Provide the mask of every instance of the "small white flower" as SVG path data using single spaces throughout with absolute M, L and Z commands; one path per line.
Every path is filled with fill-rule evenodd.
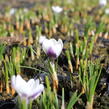
M 61 39 L 60 38 L 57 42 L 56 40 L 52 38 L 53 39 L 47 39 L 45 38 L 42 43 L 42 48 L 47 55 L 52 58 L 57 58 L 60 54 L 63 48 L 63 43 Z
M 109 14 L 109 8 L 108 8 L 106 9 L 105 10 L 105 14 Z
M 107 4 L 107 0 L 99 0 L 99 5 L 104 6 Z
M 39 42 L 41 45 L 46 38 L 46 36 L 40 36 L 39 41 Z
M 62 8 L 58 6 L 52 6 L 52 10 L 56 13 L 59 13 L 63 11 L 63 8 Z
M 38 97 L 44 89 L 44 88 L 43 84 L 41 84 L 39 83 L 39 79 L 36 80 L 32 79 L 31 79 L 27 82 L 23 79 L 22 78 L 20 75 L 14 76 L 16 75 L 12 76 L 11 81 L 12 86 L 16 91 L 21 98 L 21 99 L 25 99 L 28 104 L 29 102 L 29 101 L 34 99 Z
M 10 15 L 14 15 L 16 11 L 16 9 L 15 8 L 11 8 L 9 13 Z

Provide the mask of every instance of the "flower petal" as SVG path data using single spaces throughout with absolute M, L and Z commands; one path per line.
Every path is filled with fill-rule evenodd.
M 63 12 L 61 11 L 64 9 L 58 6 L 52 6 L 52 10 L 57 13 Z
M 34 99 L 38 97 L 43 91 L 44 89 L 44 85 L 42 84 L 41 83 L 38 87 L 34 88 L 33 93 L 30 94 L 29 99 Z
M 45 36 L 40 36 L 39 41 L 39 42 L 41 45 L 46 38 Z
M 104 6 L 107 4 L 107 0 L 99 0 L 99 5 Z
M 17 75 L 16 78 L 16 89 L 15 89 L 18 93 L 19 95 L 23 95 L 21 93 L 25 94 L 25 90 L 26 92 L 28 88 L 27 89 L 27 84 L 25 80 L 23 79 L 22 78 L 20 75 Z
M 57 56 L 55 52 L 55 50 L 52 50 L 54 49 L 50 47 L 47 51 L 47 55 L 50 57 L 56 58 Z
M 35 85 L 38 86 L 40 83 L 39 79 L 35 79 L 37 80 L 33 80 L 35 81 Z
M 11 83 L 12 87 L 16 89 L 16 78 L 14 74 L 11 78 Z
M 61 39 L 58 40 L 58 41 L 51 39 L 50 42 L 51 40 L 53 44 L 52 47 L 52 51 L 55 55 L 53 56 L 56 58 L 59 56 L 63 48 L 63 43 Z
M 54 49 L 55 49 L 57 57 L 61 54 L 63 47 L 63 43 L 61 39 L 59 39 Z
M 53 45 L 52 41 L 51 41 L 47 39 L 43 41 L 42 46 L 43 49 L 46 54 L 47 54 L 48 49 Z

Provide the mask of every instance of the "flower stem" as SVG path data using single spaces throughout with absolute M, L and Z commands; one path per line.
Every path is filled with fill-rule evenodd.
M 93 109 L 93 101 L 94 97 L 92 96 L 90 103 L 89 101 L 87 101 L 86 108 L 87 109 Z
M 22 100 L 21 103 L 22 101 L 21 108 L 22 109 L 28 109 L 28 105 L 26 101 L 27 100 Z
M 54 62 L 49 62 L 51 75 L 52 75 L 53 85 L 53 89 L 56 91 L 58 88 L 58 79 L 56 70 Z
M 32 109 L 32 100 L 30 100 L 28 105 L 28 109 Z
M 53 83 L 53 89 L 56 90 L 58 89 L 58 82 L 57 73 L 55 72 L 54 71 L 52 75 Z

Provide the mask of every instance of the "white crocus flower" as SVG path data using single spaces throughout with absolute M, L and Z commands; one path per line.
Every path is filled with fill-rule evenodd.
M 107 4 L 107 0 L 99 0 L 99 5 L 104 6 Z
M 52 38 L 53 39 L 49 39 L 42 37 L 44 38 L 40 37 L 42 38 L 39 40 L 44 39 L 42 42 L 42 48 L 47 55 L 52 58 L 57 58 L 60 54 L 63 48 L 63 43 L 61 39 L 60 38 L 57 42 L 56 40 Z
M 9 13 L 10 15 L 14 15 L 16 11 L 16 9 L 15 8 L 11 8 Z
M 20 97 L 21 99 L 25 99 L 28 104 L 29 102 L 29 101 L 34 99 L 38 97 L 44 89 L 44 88 L 43 84 L 41 84 L 39 83 L 39 79 L 36 80 L 32 79 L 31 79 L 28 81 L 27 82 L 23 79 L 22 78 L 20 75 L 14 76 L 16 75 L 12 76 L 11 81 L 12 86 L 16 91 Z
M 42 46 L 43 41 L 47 38 L 46 37 L 42 35 L 41 37 L 40 35 L 39 42 Z
M 109 16 L 109 8 L 105 9 L 105 14 L 108 14 Z
M 63 11 L 63 8 L 62 8 L 58 6 L 52 6 L 52 10 L 56 13 L 59 13 Z

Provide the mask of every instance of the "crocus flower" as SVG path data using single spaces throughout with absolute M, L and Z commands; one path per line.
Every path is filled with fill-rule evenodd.
M 46 37 L 42 35 L 41 37 L 40 35 L 39 42 L 42 46 L 43 41 L 47 38 Z
M 9 13 L 11 14 L 9 15 L 14 15 L 16 11 L 16 9 L 15 8 L 11 8 Z
M 47 55 L 52 58 L 57 58 L 60 54 L 63 48 L 63 43 L 61 39 L 60 38 L 57 42 L 56 40 L 52 38 L 53 39 L 49 39 L 45 38 L 42 42 L 42 48 Z M 42 37 L 41 38 L 42 40 Z
M 56 13 L 59 13 L 63 11 L 63 8 L 62 8 L 58 6 L 52 6 L 52 10 Z
M 105 9 L 105 14 L 108 14 L 109 16 L 109 8 Z
M 107 4 L 107 0 L 99 0 L 99 5 L 104 6 Z
M 12 86 L 16 91 L 20 97 L 22 99 L 20 100 L 25 99 L 28 104 L 29 102 L 29 101 L 37 98 L 41 93 L 44 89 L 44 88 L 43 84 L 41 84 L 39 83 L 39 79 L 36 80 L 32 79 L 31 79 L 28 81 L 27 82 L 23 79 L 22 78 L 20 75 L 14 76 L 16 75 L 12 76 L 11 81 Z

